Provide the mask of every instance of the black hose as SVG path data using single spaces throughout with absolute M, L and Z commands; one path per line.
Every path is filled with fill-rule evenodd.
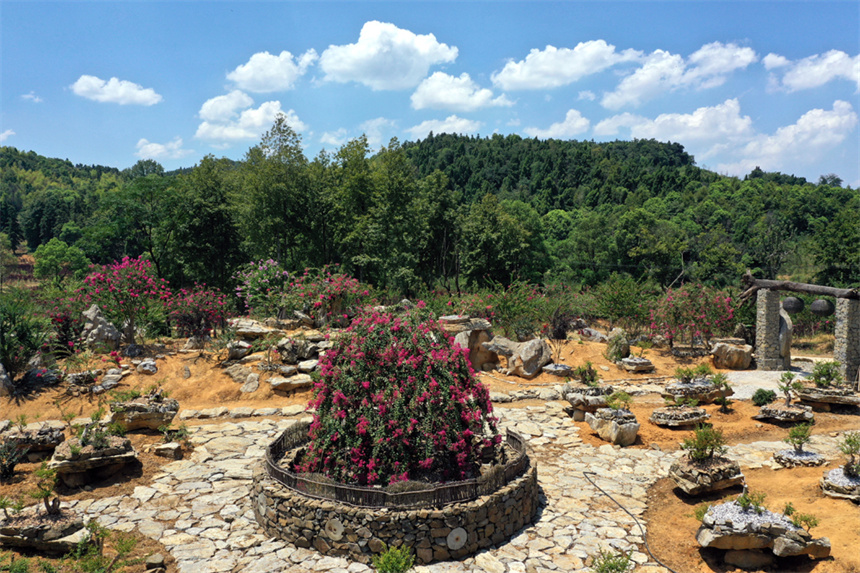
M 591 472 L 583 472 L 583 476 L 596 488 L 616 504 L 620 508 L 631 517 L 640 529 L 645 547 L 652 559 L 661 566 L 667 569 L 672 573 L 680 573 L 659 560 L 652 552 L 648 544 L 645 529 L 636 517 L 609 494 L 594 482 L 589 476 L 589 474 L 595 476 L 598 474 Z

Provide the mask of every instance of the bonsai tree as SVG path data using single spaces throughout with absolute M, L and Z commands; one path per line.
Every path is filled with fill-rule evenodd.
M 607 406 L 614 410 L 624 410 L 629 411 L 630 406 L 632 403 L 632 398 L 628 393 L 621 391 L 617 391 L 610 395 L 606 400 Z
M 23 460 L 28 452 L 28 448 L 19 448 L 17 443 L 12 440 L 4 440 L 0 445 L 0 481 L 5 481 L 11 478 L 14 474 L 16 465 Z
M 599 382 L 599 376 L 597 372 L 593 367 L 591 362 L 589 361 L 582 366 L 573 369 L 572 374 L 574 377 L 578 378 L 580 382 L 590 387 L 597 386 Z
M 856 477 L 860 477 L 860 432 L 851 432 L 845 434 L 842 441 L 839 446 L 841 451 L 846 457 L 846 462 L 843 467 L 843 471 L 846 476 Z
M 295 466 L 298 471 L 321 473 L 339 482 L 363 485 L 389 484 L 409 480 L 441 481 L 466 479 L 477 475 L 482 455 L 497 452 L 502 438 L 497 431 L 487 388 L 475 379 L 469 364 L 467 351 L 454 345 L 453 340 L 436 321 L 422 321 L 417 312 L 396 316 L 385 313 L 371 312 L 357 317 L 320 360 L 320 374 L 310 406 L 316 410 L 310 429 L 310 441 L 304 456 Z
M 817 387 L 824 388 L 832 386 L 841 386 L 844 382 L 839 372 L 840 363 L 834 360 L 829 362 L 818 362 L 813 368 L 811 379 Z
M 784 372 L 781 376 L 778 383 L 778 388 L 785 396 L 785 406 L 789 408 L 791 401 L 791 392 L 798 392 L 803 389 L 803 385 L 801 381 L 795 379 L 795 374 L 788 372 Z
M 694 431 L 694 437 L 684 439 L 681 448 L 686 450 L 688 458 L 693 462 L 701 463 L 711 459 L 722 454 L 726 451 L 725 439 L 721 430 L 715 429 L 711 424 L 700 424 Z
M 731 389 L 731 387 L 726 376 L 722 373 L 715 374 L 711 381 L 715 387 L 720 393 L 720 398 L 716 400 L 720 407 L 720 413 L 728 413 L 729 411 L 728 407 L 731 402 L 727 399 L 726 394 L 727 390 Z
M 41 467 L 33 472 L 38 479 L 35 491 L 29 493 L 35 499 L 43 501 L 48 515 L 59 515 L 61 511 L 60 508 L 60 500 L 55 491 L 57 479 L 56 470 L 47 467 L 47 462 L 42 462 Z
M 792 445 L 797 453 L 802 453 L 804 444 L 808 443 L 811 438 L 811 425 L 807 423 L 794 426 L 790 429 L 788 437 L 782 440 Z

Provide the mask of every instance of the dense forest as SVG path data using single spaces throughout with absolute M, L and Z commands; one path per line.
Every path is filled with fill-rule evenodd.
M 248 261 L 271 258 L 292 270 L 338 263 L 345 272 L 377 287 L 410 296 L 427 288 L 462 289 L 517 280 L 576 287 L 601 283 L 615 273 L 666 287 L 696 280 L 716 287 L 734 284 L 746 268 L 766 279 L 784 275 L 843 287 L 860 284 L 860 193 L 829 174 L 815 184 L 798 177 L 756 169 L 741 180 L 699 168 L 680 144 L 645 140 L 605 142 L 525 139 L 515 135 L 484 138 L 444 134 L 402 144 L 395 140 L 374 154 L 363 136 L 333 151 L 306 158 L 299 138 L 281 117 L 240 162 L 207 156 L 195 167 L 167 173 L 156 161 L 143 160 L 126 170 L 72 163 L 0 146 L 0 244 L 6 249 L 27 245 L 44 272 L 58 277 L 85 269 L 88 262 L 104 264 L 127 255 L 149 258 L 158 275 L 177 285 L 201 282 L 224 289 L 233 288 L 236 269 Z

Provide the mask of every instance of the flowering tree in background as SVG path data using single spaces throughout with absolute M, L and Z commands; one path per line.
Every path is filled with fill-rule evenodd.
M 320 361 L 321 373 L 311 405 L 316 411 L 310 430 L 311 443 L 297 470 L 307 472 L 321 472 L 341 482 L 365 485 L 385 484 L 408 480 L 443 481 L 475 477 L 483 447 L 496 447 L 500 442 L 487 388 L 477 381 L 470 368 L 466 350 L 453 345 L 453 339 L 434 321 L 421 321 L 417 312 L 403 316 L 369 313 L 357 317 Z
M 706 343 L 715 335 L 729 333 L 734 325 L 734 310 L 731 297 L 721 291 L 698 284 L 688 284 L 676 290 L 669 289 L 650 311 L 651 322 L 650 327 L 652 335 L 663 335 L 672 346 L 675 342 L 686 341 L 693 346 L 699 339 Z

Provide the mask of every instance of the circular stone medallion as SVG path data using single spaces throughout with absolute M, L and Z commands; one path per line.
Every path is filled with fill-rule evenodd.
M 344 528 L 342 524 L 337 518 L 332 518 L 327 521 L 325 525 L 325 529 L 326 533 L 331 540 L 336 541 L 342 540 Z
M 447 545 L 450 550 L 456 551 L 462 548 L 465 544 L 467 540 L 467 532 L 462 528 L 458 527 L 450 532 L 447 537 Z

